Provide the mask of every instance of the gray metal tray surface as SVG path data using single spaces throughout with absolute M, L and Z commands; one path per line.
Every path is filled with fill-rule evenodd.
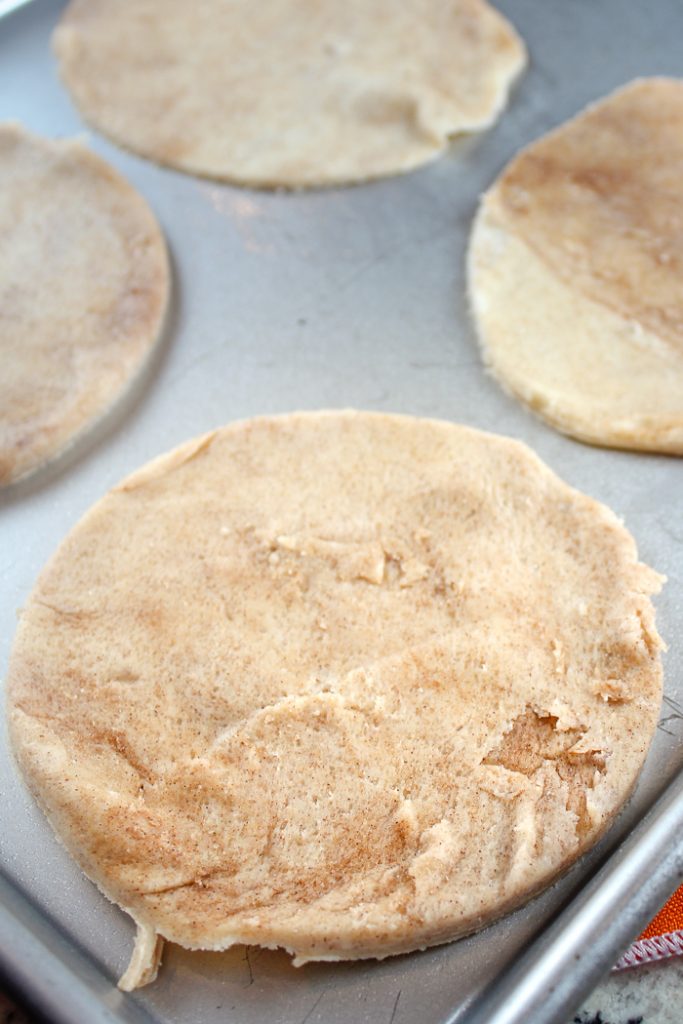
M 518 148 L 620 84 L 642 74 L 683 74 L 683 5 L 677 0 L 639 4 L 610 0 L 502 0 L 499 5 L 527 40 L 531 61 L 498 125 L 485 134 L 456 142 L 445 156 L 416 173 L 358 187 L 290 194 L 254 192 L 180 175 L 128 154 L 85 128 L 58 79 L 48 40 L 64 4 L 58 0 L 34 0 L 0 20 L 0 119 L 15 119 L 48 136 L 85 133 L 92 147 L 122 172 L 150 202 L 165 229 L 173 261 L 175 294 L 164 341 L 143 379 L 100 425 L 55 464 L 0 498 L 2 593 L 0 671 L 5 672 L 18 613 L 46 559 L 87 508 L 126 473 L 185 439 L 237 418 L 302 409 L 355 407 L 445 418 L 523 439 L 566 481 L 612 506 L 635 535 L 642 559 L 669 576 L 658 602 L 658 625 L 669 646 L 662 720 L 636 792 L 606 839 L 554 886 L 520 910 L 470 938 L 435 949 L 378 962 L 292 967 L 285 953 L 238 947 L 224 953 L 192 953 L 168 945 L 158 982 L 126 997 L 113 987 L 132 950 L 133 928 L 128 918 L 100 895 L 63 850 L 21 782 L 3 740 L 0 744 L 0 959 L 53 1019 L 66 1022 L 147 1020 L 161 1024 L 373 1022 L 434 1024 L 464 1018 L 474 998 L 590 878 L 600 895 L 596 936 L 619 909 L 617 897 L 594 872 L 609 850 L 633 829 L 683 763 L 683 462 L 678 459 L 590 448 L 555 433 L 501 391 L 482 369 L 464 295 L 464 262 L 468 233 L 479 196 Z M 630 935 L 611 932 L 607 960 Z M 669 871 L 655 898 L 674 885 L 677 862 Z M 578 975 L 571 996 L 583 995 Z

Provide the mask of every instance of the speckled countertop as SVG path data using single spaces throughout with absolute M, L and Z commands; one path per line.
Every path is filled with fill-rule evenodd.
M 601 983 L 573 1019 L 576 1024 L 683 1024 L 683 957 L 676 957 L 657 963 L 611 974 Z
M 650 965 L 609 975 L 596 989 L 568 1024 L 683 1024 L 683 956 Z M 0 1024 L 33 1024 L 33 1018 L 22 1011 L 6 996 L 0 991 Z

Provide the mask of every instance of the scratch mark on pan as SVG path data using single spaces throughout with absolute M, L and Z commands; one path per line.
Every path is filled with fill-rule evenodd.
M 250 958 L 250 951 L 248 945 L 245 949 L 245 961 L 248 967 L 249 979 L 248 983 L 246 987 L 250 987 L 254 982 L 254 978 L 252 966 Z
M 410 368 L 421 370 L 439 369 L 444 370 L 456 370 L 469 369 L 477 365 L 474 360 L 461 361 L 463 362 L 429 361 L 413 361 L 409 362 Z
M 668 723 L 674 721 L 683 721 L 683 717 L 677 714 L 673 714 L 665 717 L 661 719 L 659 723 L 659 727 L 662 731 L 669 732 L 670 735 L 674 735 L 663 727 Z
M 181 382 L 184 378 L 192 373 L 195 368 L 226 349 L 228 342 L 223 343 L 212 347 L 200 353 L 183 367 L 167 382 L 166 387 L 170 388 Z
M 673 529 L 671 527 L 668 523 L 659 518 L 657 520 L 660 529 L 677 544 L 683 543 L 683 536 Z
M 400 989 L 397 994 L 396 998 L 394 1002 L 389 1024 L 394 1024 L 394 1022 L 402 992 Z
M 676 721 L 683 722 L 683 708 L 674 699 L 664 695 L 663 700 L 664 704 L 670 709 L 672 713 L 660 719 L 658 725 L 658 729 L 670 736 L 675 734 L 665 727 L 667 723 Z
M 411 246 L 416 249 L 425 245 L 433 245 L 436 240 L 450 233 L 450 227 L 432 231 L 425 235 L 412 238 L 402 238 L 392 244 L 386 245 L 357 267 L 349 274 L 338 282 L 337 286 L 340 291 L 344 291 L 359 278 L 404 250 Z
M 326 993 L 326 990 L 320 993 L 313 1005 L 302 1020 L 300 1024 L 305 1024 L 310 1018 L 316 1009 Z
M 338 283 L 338 287 L 340 291 L 344 291 L 357 280 L 376 267 L 384 263 L 392 256 L 404 248 L 408 242 L 404 241 L 388 246 L 374 255 L 374 256 L 363 263 Z

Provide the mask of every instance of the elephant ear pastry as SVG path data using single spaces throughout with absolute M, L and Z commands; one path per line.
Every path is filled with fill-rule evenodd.
M 473 229 L 469 255 L 469 294 L 485 363 L 500 382 L 558 430 L 594 444 L 683 455 L 683 229 L 680 222 L 683 197 L 683 81 L 655 78 L 634 81 L 520 152 L 484 197 Z
M 524 45 L 507 21 L 483 0 L 216 0 L 193 3 L 182 0 L 71 0 L 55 33 L 54 44 L 62 78 L 84 118 L 115 141 L 150 159 L 190 173 L 252 186 L 294 188 L 356 182 L 406 171 L 435 158 L 447 148 L 452 135 L 488 128 L 504 107 L 510 86 L 527 61 Z
M 650 598 L 662 579 L 638 560 L 632 537 L 608 509 L 564 484 L 523 444 L 448 423 L 372 413 L 327 412 L 248 420 L 193 440 L 128 477 L 89 511 L 49 562 L 22 614 L 8 674 L 12 744 L 26 779 L 60 837 L 88 875 L 139 924 L 139 941 L 125 987 L 149 979 L 159 953 L 158 935 L 192 949 L 224 949 L 237 942 L 285 947 L 300 962 L 386 956 L 442 943 L 478 929 L 548 884 L 601 836 L 633 787 L 655 729 L 661 696 L 660 646 Z
M 78 141 L 53 141 L 32 135 L 16 124 L 1 124 L 0 131 L 0 371 L 0 486 L 12 483 L 53 459 L 112 406 L 145 364 L 161 332 L 169 295 L 170 277 L 165 245 L 159 226 L 144 200 L 117 172 Z

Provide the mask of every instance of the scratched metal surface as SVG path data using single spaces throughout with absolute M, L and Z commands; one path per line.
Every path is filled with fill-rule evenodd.
M 658 604 L 658 625 L 671 647 L 666 657 L 666 698 L 662 722 L 638 789 L 601 851 L 630 828 L 683 761 L 683 727 L 675 709 L 683 703 L 683 461 L 588 448 L 554 433 L 506 396 L 482 373 L 463 295 L 463 266 L 467 234 L 478 196 L 518 147 L 636 74 L 683 74 L 683 8 L 677 0 L 628 5 L 616 0 L 500 0 L 530 45 L 531 63 L 498 127 L 480 137 L 460 143 L 434 164 L 414 174 L 362 187 L 297 195 L 261 194 L 191 179 L 130 156 L 91 132 L 89 141 L 145 194 L 165 227 L 174 263 L 175 299 L 164 343 L 145 378 L 104 423 L 55 466 L 0 499 L 2 595 L 0 669 L 4 674 L 16 618 L 39 570 L 64 534 L 105 490 L 138 465 L 186 438 L 238 417 L 306 408 L 351 406 L 441 417 L 519 437 L 529 443 L 563 478 L 614 507 L 635 535 L 643 558 L 670 577 Z M 278 1021 L 287 1024 L 440 1021 L 455 1007 L 462 1008 L 593 869 L 599 850 L 540 898 L 477 936 L 445 947 L 376 963 L 313 965 L 295 971 L 284 954 L 240 947 L 223 954 L 199 954 L 168 947 L 159 981 L 129 998 L 97 985 L 91 990 L 92 1010 L 106 1004 L 109 1019 L 133 1019 L 138 1007 L 159 1024 Z M 30 894 L 37 914 L 31 928 L 57 951 L 76 948 L 69 970 L 117 978 L 131 951 L 132 930 L 127 918 L 97 893 L 62 850 L 19 781 L 3 741 L 0 747 L 0 867 L 9 887 Z M 38 0 L 0 21 L 0 119 L 19 119 L 38 132 L 69 136 L 85 129 L 57 78 L 48 39 L 63 4 L 57 0 Z

